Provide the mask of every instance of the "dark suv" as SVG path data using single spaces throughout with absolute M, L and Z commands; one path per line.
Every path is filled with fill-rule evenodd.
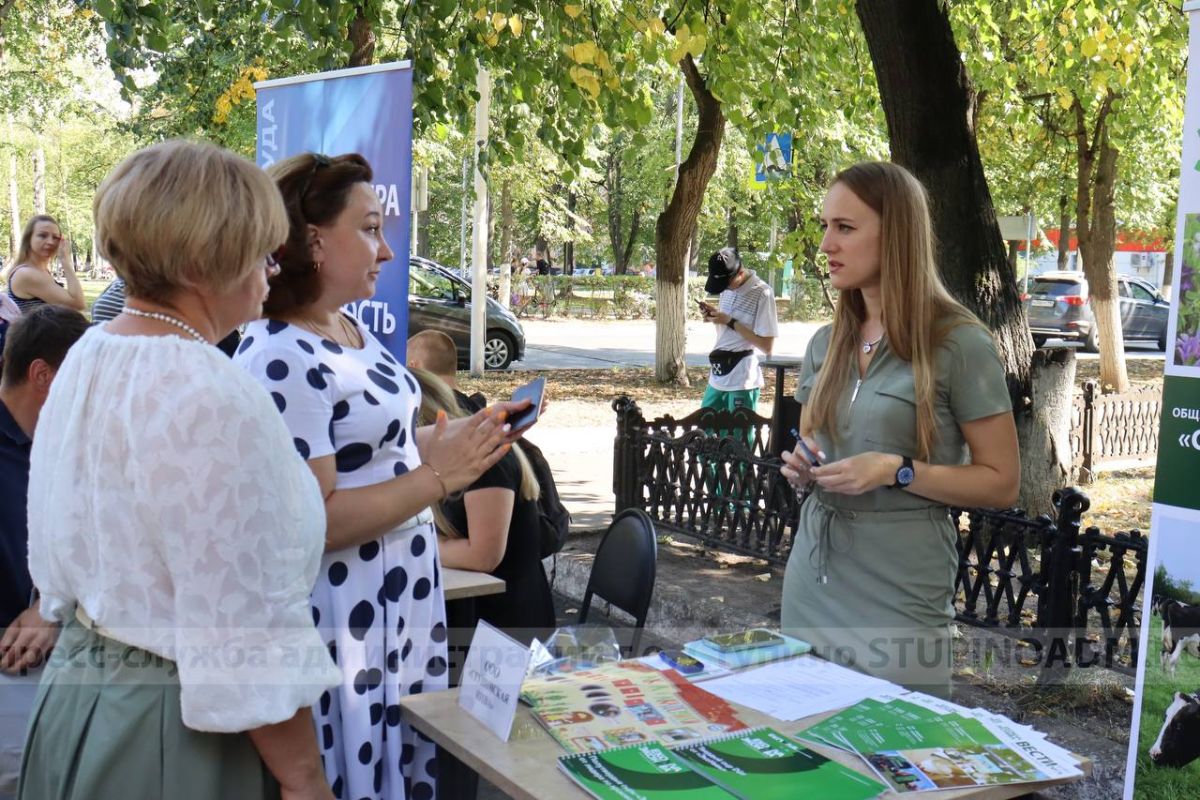
M 1099 336 L 1089 299 L 1088 282 L 1081 272 L 1047 272 L 1031 278 L 1027 294 L 1023 295 L 1029 324 L 1036 346 L 1040 347 L 1051 337 L 1082 342 L 1086 352 L 1098 352 Z M 1156 343 L 1159 348 L 1165 351 L 1169 305 L 1153 285 L 1139 278 L 1119 275 L 1117 279 L 1124 341 L 1146 341 Z
M 451 336 L 457 347 L 460 367 L 469 363 L 470 339 L 471 287 L 465 280 L 435 262 L 414 255 L 410 259 L 410 277 L 408 307 L 409 315 L 409 336 L 424 330 L 439 330 Z M 487 320 L 484 350 L 484 360 L 486 369 L 506 369 L 512 361 L 523 359 L 526 343 L 522 327 L 514 315 L 489 296 L 487 300 Z

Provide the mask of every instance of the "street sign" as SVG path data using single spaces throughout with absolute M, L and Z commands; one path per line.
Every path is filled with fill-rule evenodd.
M 792 162 L 792 133 L 772 133 L 767 135 L 765 144 L 758 146 L 759 152 L 763 154 L 762 161 L 755 165 L 754 184 L 760 188 L 770 181 L 779 180 L 789 175 Z

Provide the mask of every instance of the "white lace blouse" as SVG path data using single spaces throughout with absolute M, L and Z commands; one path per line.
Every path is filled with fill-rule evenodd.
M 29 486 L 29 566 L 35 584 L 41 592 L 41 614 L 49 619 L 68 620 L 77 603 L 114 638 L 176 661 L 181 685 L 182 720 L 191 729 L 220 732 L 240 731 L 288 719 L 341 678 L 314 626 L 308 601 L 323 551 L 325 524 L 323 502 L 314 476 L 292 447 L 291 437 L 270 398 L 260 385 L 213 346 L 176 337 L 135 337 L 110 334 L 98 325 L 73 347 L 56 377 L 35 431 Z

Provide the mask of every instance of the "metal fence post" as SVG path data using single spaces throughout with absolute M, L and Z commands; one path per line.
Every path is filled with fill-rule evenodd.
M 1079 578 L 1076 568 L 1081 552 L 1079 541 L 1082 513 L 1088 509 L 1090 502 L 1086 495 L 1071 487 L 1054 492 L 1054 504 L 1058 511 L 1055 537 L 1049 554 L 1042 554 L 1048 562 L 1046 596 L 1039 604 L 1038 627 L 1043 646 L 1040 682 L 1051 683 L 1060 681 L 1072 663 L 1070 644 L 1075 617 Z
M 1081 439 L 1083 461 L 1080 471 L 1079 479 L 1085 483 L 1092 483 L 1095 478 L 1095 462 L 1098 440 L 1095 424 L 1095 407 L 1097 384 L 1096 380 L 1087 380 L 1083 386 L 1083 392 L 1084 405 L 1082 418 L 1083 432 Z
M 638 468 L 640 464 L 640 438 L 644 420 L 636 402 L 627 396 L 621 396 L 612 401 L 612 407 L 617 414 L 617 433 L 614 443 L 613 487 L 615 502 L 615 514 L 637 505 L 636 496 L 638 481 Z

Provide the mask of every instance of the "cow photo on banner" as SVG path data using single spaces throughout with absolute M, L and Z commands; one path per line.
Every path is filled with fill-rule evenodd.
M 1152 800 L 1200 797 L 1200 483 L 1197 478 L 1200 473 L 1200 285 L 1194 276 L 1200 267 L 1200 57 L 1200 0 L 1187 0 L 1182 5 L 1189 18 L 1189 56 L 1174 257 L 1181 270 L 1168 326 L 1163 399 L 1148 556 L 1152 571 L 1143 595 L 1139 657 L 1134 713 L 1126 772 L 1125 800 Z

